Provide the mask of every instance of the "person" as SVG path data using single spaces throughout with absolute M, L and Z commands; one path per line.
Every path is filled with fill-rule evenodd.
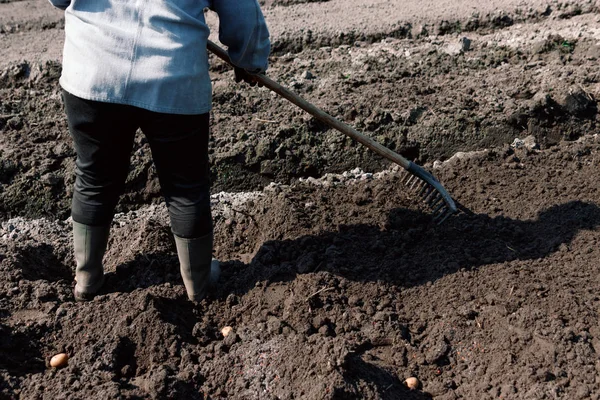
M 206 45 L 210 33 L 204 17 L 207 8 L 216 12 L 219 18 L 219 40 L 228 47 L 228 53 L 235 68 L 235 80 L 255 84 L 255 75 L 267 71 L 270 48 L 269 32 L 257 0 L 49 0 L 51 4 L 65 11 L 65 39 L 60 83 L 69 129 L 77 156 L 71 212 L 73 223 L 73 245 L 76 264 L 74 295 L 77 301 L 91 300 L 104 284 L 103 258 L 116 205 L 123 189 L 128 172 L 135 133 L 139 127 L 147 138 L 169 215 L 183 282 L 190 300 L 199 301 L 205 297 L 211 280 L 217 279 L 219 270 L 218 261 L 212 259 L 213 241 L 208 158 L 209 113 L 211 109 L 212 93 Z

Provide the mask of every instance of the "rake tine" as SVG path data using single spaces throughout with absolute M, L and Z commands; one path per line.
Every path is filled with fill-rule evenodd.
M 428 203 L 434 198 L 437 193 L 434 187 L 431 187 L 431 189 L 427 195 L 423 200 Z
M 435 203 L 431 206 L 431 208 L 434 213 L 440 210 L 440 209 L 446 205 L 443 201 L 439 201 Z
M 434 189 L 428 188 L 421 194 L 421 198 L 423 202 L 426 202 L 427 197 L 430 195 L 433 190 Z
M 457 211 L 456 203 L 452 199 L 448 193 L 436 179 L 433 175 L 414 163 L 410 163 L 408 171 L 418 177 L 421 181 L 425 182 L 425 185 L 421 186 L 419 194 L 422 198 L 433 210 L 432 214 L 435 222 L 439 224 L 446 220 L 451 215 Z
M 441 220 L 435 222 L 439 225 L 443 223 L 446 219 L 452 215 L 452 214 L 448 209 L 441 215 L 445 215 L 444 216 Z
M 437 214 L 433 216 L 432 221 L 436 224 L 437 224 L 439 219 L 441 219 L 441 218 L 444 214 L 444 212 Z
M 445 205 L 445 204 L 442 197 L 440 195 L 437 200 L 433 203 L 431 204 L 431 208 L 433 209 L 439 206 L 441 206 Z
M 443 197 L 438 193 L 436 193 L 436 195 L 430 199 L 428 203 L 431 207 L 435 207 L 440 201 L 443 201 Z
M 447 199 L 447 192 L 444 196 L 445 191 L 438 189 L 436 182 L 431 183 L 427 178 L 423 178 L 419 176 L 419 184 L 415 185 L 415 180 L 409 181 L 412 182 L 411 189 L 416 186 L 419 195 L 425 203 L 427 203 L 432 210 L 433 221 L 438 225 L 442 223 L 457 210 L 455 204 L 451 199 L 449 203 Z
M 418 179 L 414 179 L 412 185 L 410 187 L 411 191 L 415 186 L 416 184 L 418 188 L 418 183 L 419 185 L 421 181 Z
M 428 196 L 424 196 L 422 200 L 425 204 L 429 204 L 430 203 L 430 199 L 432 198 L 431 194 L 436 192 L 435 191 L 431 191 L 426 195 Z
M 427 197 L 434 193 L 435 193 L 435 189 L 427 182 L 423 181 L 420 179 L 415 179 L 409 187 L 409 189 L 417 193 L 418 197 L 419 195 L 425 203 Z
M 434 213 L 438 211 L 443 207 L 445 206 L 445 203 L 443 201 L 439 201 L 431 205 L 430 206 L 431 209 L 434 210 Z
M 424 182 L 421 188 L 421 189 L 418 194 L 419 196 L 423 197 L 424 193 L 429 189 L 434 190 L 425 182 Z
M 435 196 L 430 197 L 429 200 L 426 201 L 426 204 L 431 207 L 439 200 L 439 194 L 438 196 L 437 193 L 433 195 Z
M 441 203 L 443 204 L 439 204 L 433 211 L 433 214 L 436 214 L 445 207 L 445 203 Z
M 446 204 L 444 203 L 435 208 L 436 209 L 431 213 L 435 215 L 434 219 L 436 220 L 442 217 L 448 210 L 448 208 Z

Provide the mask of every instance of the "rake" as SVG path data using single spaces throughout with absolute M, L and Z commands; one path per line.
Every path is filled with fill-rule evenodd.
M 399 165 L 408 172 L 403 181 L 409 188 L 417 192 L 424 202 L 430 206 L 433 211 L 434 222 L 440 224 L 457 211 L 457 206 L 450 195 L 436 178 L 429 172 L 420 166 L 389 149 L 372 139 L 333 117 L 278 83 L 263 74 L 254 75 L 256 82 L 283 97 L 304 110 L 320 121 L 352 138 L 375 152 L 381 156 Z M 207 49 L 225 62 L 233 66 L 226 51 L 213 42 L 208 40 Z

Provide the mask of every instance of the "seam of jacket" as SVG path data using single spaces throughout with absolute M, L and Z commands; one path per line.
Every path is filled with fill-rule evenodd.
M 138 25 L 136 33 L 129 56 L 130 66 L 124 85 L 124 93 L 123 98 L 126 102 L 129 97 L 129 83 L 134 69 L 136 64 L 136 56 L 139 48 L 138 44 L 143 28 L 143 18 L 144 12 L 145 0 L 136 0 L 136 9 L 138 21 Z
M 245 47 L 241 53 L 241 55 L 240 59 L 244 59 L 249 48 L 251 44 L 252 41 L 253 45 L 252 48 L 256 48 L 255 44 L 257 43 L 256 32 L 260 23 L 259 13 L 257 8 L 255 8 L 255 22 L 253 30 L 249 40 L 247 42 Z

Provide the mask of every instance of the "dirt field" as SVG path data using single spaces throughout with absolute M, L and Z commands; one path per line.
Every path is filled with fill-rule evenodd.
M 600 133 L 597 101 L 600 96 L 600 4 L 595 1 L 448 1 L 266 0 L 261 2 L 274 39 L 269 76 L 376 140 L 431 170 L 457 200 L 474 213 L 455 215 L 439 227 L 432 223 L 429 210 L 402 184 L 402 171 L 263 88 L 240 88 L 223 62 L 212 60 L 214 103 L 211 145 L 216 251 L 224 269 L 218 290 L 199 306 L 188 303 L 178 270 L 177 258 L 149 149 L 142 135 L 137 136 L 126 191 L 118 207 L 105 260 L 108 280 L 102 295 L 89 303 L 75 303 L 72 294 L 74 262 L 70 241 L 69 207 L 73 181 L 74 154 L 66 126 L 58 83 L 63 32 L 62 15 L 43 0 L 20 1 L 0 0 L 0 399 L 582 399 L 600 399 L 600 275 Z M 71 356 L 67 368 L 51 369 L 49 359 L 62 351 Z M 413 375 L 422 385 L 411 391 L 402 382 Z M 220 330 L 227 325 L 234 331 L 225 338 Z

